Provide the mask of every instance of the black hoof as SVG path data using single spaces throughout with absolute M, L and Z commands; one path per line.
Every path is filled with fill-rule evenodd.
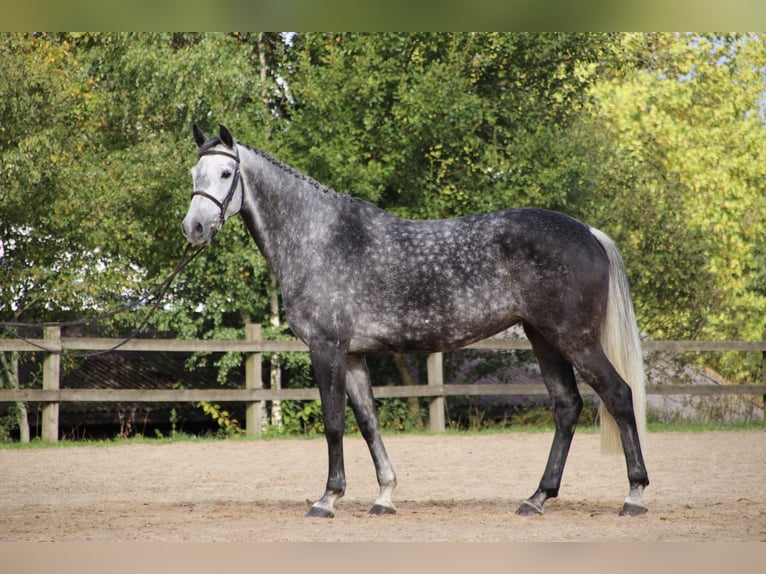
M 623 506 L 619 513 L 620 516 L 639 516 L 646 513 L 649 509 L 647 507 L 631 503 L 626 502 Z
M 369 510 L 368 514 L 373 515 L 387 515 L 396 514 L 396 508 L 383 506 L 384 505 L 375 504 Z
M 317 506 L 312 506 L 306 514 L 305 516 L 311 518 L 320 518 L 327 519 L 334 518 L 334 512 Z
M 524 501 L 519 507 L 516 511 L 516 514 L 522 516 L 538 516 L 543 514 L 543 508 L 529 501 Z

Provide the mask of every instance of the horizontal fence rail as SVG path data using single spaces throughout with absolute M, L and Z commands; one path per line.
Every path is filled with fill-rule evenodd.
M 209 340 L 187 339 L 132 339 L 119 346 L 119 351 L 137 351 L 194 352 L 307 352 L 308 348 L 303 342 L 296 340 L 283 341 L 273 340 Z M 73 351 L 103 351 L 112 349 L 122 339 L 83 337 L 58 337 L 60 338 L 12 339 L 0 339 L 0 351 L 38 352 L 44 349 L 52 352 Z M 691 341 L 651 340 L 642 342 L 643 352 L 766 352 L 766 341 Z M 495 350 L 531 350 L 531 345 L 527 339 L 487 339 L 464 346 L 460 349 Z
M 60 370 L 60 354 L 69 351 L 108 351 L 123 340 L 107 338 L 77 337 L 61 337 L 58 327 L 46 327 L 44 339 L 0 339 L 0 352 L 43 352 L 46 356 L 43 365 L 43 389 L 0 389 L 0 402 L 43 403 L 42 438 L 49 441 L 58 441 L 58 407 L 60 403 L 97 402 L 143 403 L 160 402 L 246 402 L 246 429 L 249 434 L 260 434 L 262 427 L 260 415 L 262 401 L 300 400 L 319 400 L 319 391 L 315 388 L 287 389 L 266 389 L 261 385 L 262 353 L 273 352 L 308 352 L 307 346 L 299 341 L 275 341 L 261 339 L 261 325 L 251 324 L 246 326 L 245 340 L 137 339 L 132 339 L 120 345 L 119 352 L 245 352 L 245 389 L 159 389 L 155 390 L 59 388 Z M 421 397 L 430 399 L 430 429 L 442 432 L 445 428 L 445 398 L 452 396 L 548 396 L 543 384 L 443 384 L 443 353 L 428 354 L 427 366 L 428 380 L 427 385 L 390 386 L 372 387 L 375 398 L 398 398 Z M 766 340 L 760 341 L 643 341 L 643 352 L 762 352 L 766 378 Z M 647 394 L 701 396 L 744 395 L 762 395 L 766 405 L 766 382 L 762 384 L 723 385 L 647 385 Z M 531 350 L 531 345 L 527 339 L 485 339 L 462 348 L 480 350 Z M 579 385 L 582 395 L 594 395 L 593 391 L 588 385 Z

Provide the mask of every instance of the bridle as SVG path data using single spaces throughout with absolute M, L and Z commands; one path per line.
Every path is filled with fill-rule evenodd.
M 236 160 L 236 166 L 230 187 L 223 201 L 221 201 L 212 195 L 204 191 L 193 191 L 190 197 L 201 196 L 213 202 L 220 209 L 220 221 L 219 228 L 224 224 L 226 212 L 229 204 L 235 192 L 238 185 L 242 182 L 242 201 L 244 204 L 244 186 L 240 171 L 240 160 L 238 151 L 235 144 L 235 154 L 226 151 L 210 149 L 204 151 L 198 152 L 198 158 L 208 155 L 221 155 Z

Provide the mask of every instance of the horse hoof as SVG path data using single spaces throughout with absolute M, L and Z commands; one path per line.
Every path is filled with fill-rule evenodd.
M 516 511 L 516 514 L 522 516 L 538 516 L 543 514 L 543 507 L 527 500 L 525 500 L 518 508 Z
M 368 514 L 380 516 L 381 515 L 387 515 L 396 514 L 396 507 L 389 507 L 378 504 L 374 504 L 369 510 Z
M 637 504 L 633 503 L 625 502 L 622 508 L 619 513 L 620 516 L 639 516 L 646 513 L 649 509 L 647 507 Z
M 306 514 L 305 516 L 309 518 L 318 518 L 329 519 L 334 518 L 334 512 L 325 508 L 320 507 L 316 506 L 312 506 Z

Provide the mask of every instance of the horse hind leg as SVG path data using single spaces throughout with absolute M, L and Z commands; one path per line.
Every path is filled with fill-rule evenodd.
M 533 327 L 525 322 L 524 327 L 539 363 L 544 383 L 552 400 L 555 429 L 553 441 L 543 476 L 535 493 L 521 504 L 517 510 L 517 514 L 526 516 L 542 514 L 545 501 L 558 495 L 565 463 L 567 458 L 579 416 L 583 406 L 583 402 L 577 389 L 573 366 Z
M 376 471 L 380 492 L 369 513 L 374 515 L 395 514 L 396 508 L 392 499 L 392 493 L 397 484 L 396 476 L 382 440 L 379 429 L 379 421 L 373 395 L 368 369 L 364 357 L 349 356 L 347 366 L 347 391 L 350 403 L 361 432 L 368 446 Z
M 642 500 L 643 491 L 649 483 L 648 475 L 644 461 L 640 443 L 638 427 L 634 410 L 631 388 L 619 374 L 598 345 L 588 350 L 576 355 L 574 361 L 579 372 L 594 389 L 602 400 L 604 406 L 614 419 L 618 427 L 626 463 L 630 490 L 619 515 L 637 516 L 648 511 Z

